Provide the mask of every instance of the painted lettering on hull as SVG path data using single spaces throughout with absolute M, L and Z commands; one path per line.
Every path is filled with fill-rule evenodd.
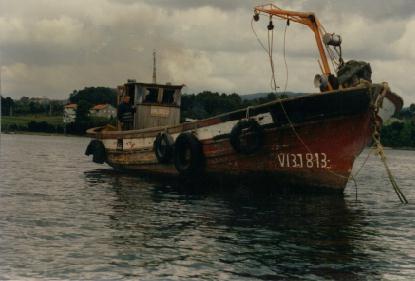
M 276 166 L 280 168 L 309 168 L 330 169 L 330 162 L 331 162 L 328 158 L 326 153 L 297 153 L 299 154 L 291 153 L 277 153 L 275 161 Z

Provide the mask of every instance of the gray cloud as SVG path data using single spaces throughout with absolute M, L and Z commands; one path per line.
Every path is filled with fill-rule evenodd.
M 244 0 L 235 1 L 229 0 L 204 0 L 200 1 L 188 0 L 143 0 L 148 4 L 156 6 L 162 6 L 166 8 L 177 10 L 178 9 L 192 9 L 202 7 L 212 7 L 227 11 L 248 7 L 254 1 Z M 130 0 L 112 0 L 112 1 L 129 5 L 136 3 L 138 1 Z
M 212 90 L 223 92 L 249 93 L 269 90 L 270 71 L 267 57 L 253 35 L 250 24 L 254 6 L 266 2 L 258 0 L 229 1 L 125 0 L 83 0 L 63 1 L 41 0 L 0 0 L 0 57 L 2 65 L 3 94 L 14 97 L 27 96 L 48 96 L 56 98 L 64 98 L 74 89 L 98 85 L 115 86 L 130 78 L 149 82 L 151 78 L 153 48 L 158 50 L 158 75 L 160 82 L 186 83 L 189 91 Z M 415 84 L 412 80 L 415 58 L 415 47 L 413 41 L 415 34 L 415 1 L 359 0 L 343 1 L 337 0 L 289 1 L 278 1 L 279 6 L 287 9 L 315 11 L 329 32 L 337 32 L 343 36 L 344 55 L 346 59 L 354 58 L 371 61 L 376 79 L 389 81 L 392 87 L 402 94 L 408 102 L 415 102 L 412 92 Z M 289 70 L 289 89 L 295 91 L 315 91 L 312 85 L 312 79 L 319 70 L 316 61 L 318 55 L 312 33 L 306 28 L 293 24 L 288 28 L 286 47 Z M 282 41 L 284 22 L 274 21 L 276 26 L 275 39 L 275 57 L 279 84 L 283 84 L 285 78 L 282 55 L 283 50 Z M 254 25 L 261 40 L 266 41 L 267 17 L 262 17 L 260 22 Z

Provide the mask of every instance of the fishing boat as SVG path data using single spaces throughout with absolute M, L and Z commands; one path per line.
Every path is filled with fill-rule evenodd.
M 281 99 L 208 118 L 180 123 L 181 85 L 142 83 L 131 80 L 117 88 L 119 101 L 127 94 L 135 108 L 133 129 L 123 130 L 109 126 L 90 128 L 87 133 L 92 139 L 86 151 L 86 155 L 93 155 L 93 162 L 108 164 L 116 169 L 133 171 L 140 175 L 160 175 L 191 179 L 225 178 L 258 180 L 265 179 L 279 187 L 342 192 L 348 182 L 356 157 L 378 136 L 380 125 L 403 107 L 403 99 L 391 91 L 387 83 L 371 83 L 371 64 L 352 60 L 344 63 L 341 53 L 341 36 L 327 33 L 316 17 L 314 13 L 287 11 L 271 5 L 255 6 L 253 20 L 258 22 L 260 15 L 265 14 L 269 20 L 268 31 L 273 29 L 272 18 L 306 25 L 313 31 L 319 52 L 322 73 L 315 76 L 315 83 L 319 91 L 304 96 Z M 330 72 L 329 57 L 337 66 L 335 73 Z

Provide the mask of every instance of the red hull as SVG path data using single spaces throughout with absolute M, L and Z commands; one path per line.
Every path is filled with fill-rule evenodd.
M 121 132 L 92 129 L 88 131 L 89 135 L 102 141 L 105 147 L 106 161 L 112 167 L 137 171 L 141 173 L 174 176 L 180 175 L 174 165 L 158 163 L 152 146 L 155 138 L 161 132 L 166 132 L 175 138 L 184 132 L 191 132 L 201 143 L 203 155 L 203 175 L 198 177 L 204 179 L 208 176 L 221 179 L 229 177 L 235 180 L 249 179 L 256 183 L 262 178 L 276 186 L 285 187 L 293 186 L 311 189 L 328 189 L 334 191 L 343 191 L 348 181 L 355 159 L 370 142 L 375 123 L 373 107 L 374 102 L 383 88 L 379 85 L 375 85 L 370 88 L 358 88 L 339 91 L 328 94 L 318 94 L 268 103 L 250 109 L 250 117 L 258 122 L 263 129 L 263 142 L 261 148 L 253 154 L 246 155 L 238 152 L 231 144 L 230 131 L 238 121 L 245 118 L 247 111 L 243 110 L 233 112 L 208 119 L 165 128 L 154 128 Z M 397 102 L 391 102 L 397 112 L 402 106 L 402 102 L 399 98 Z M 117 145 L 121 143 L 121 148 Z
M 290 126 L 268 130 L 265 135 L 265 141 L 263 149 L 254 155 L 248 156 L 236 154 L 228 140 L 218 141 L 205 141 L 203 147 L 207 160 L 206 171 L 217 174 L 228 173 L 239 176 L 247 176 L 263 174 L 278 180 L 278 184 L 284 186 L 298 185 L 336 189 L 343 189 L 347 183 L 355 159 L 370 141 L 371 137 L 371 118 L 369 113 L 345 118 L 339 118 L 306 124 L 295 127 L 298 137 Z

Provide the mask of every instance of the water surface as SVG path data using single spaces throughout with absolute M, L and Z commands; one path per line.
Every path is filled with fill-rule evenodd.
M 85 138 L 54 136 L 10 135 L 1 134 L 0 141 L 0 280 L 20 279 L 146 280 L 412 280 L 415 275 L 415 190 L 415 151 L 388 150 L 389 163 L 400 187 L 411 203 L 407 205 L 400 204 L 389 183 L 382 165 L 376 157 L 371 157 L 357 178 L 357 200 L 354 185 L 350 183 L 343 197 L 316 195 L 285 194 L 256 187 L 185 187 L 145 178 L 132 174 L 121 174 L 104 165 L 93 164 L 83 153 L 89 140 Z M 367 155 L 365 151 L 355 164 L 356 170 Z

